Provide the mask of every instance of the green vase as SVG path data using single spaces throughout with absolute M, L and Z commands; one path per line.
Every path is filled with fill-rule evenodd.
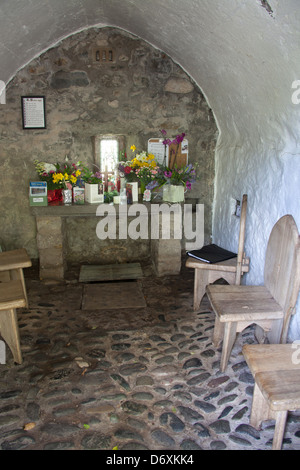
M 141 181 L 140 186 L 142 196 L 143 195 L 146 188 L 146 184 L 145 183 Z

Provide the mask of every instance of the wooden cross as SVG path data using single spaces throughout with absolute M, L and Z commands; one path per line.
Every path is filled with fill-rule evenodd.
M 105 166 L 104 177 L 104 191 L 107 192 L 108 190 L 108 172 L 107 165 Z
M 175 143 L 172 143 L 169 147 L 169 165 L 168 165 L 170 169 L 173 169 L 175 165 L 180 169 L 181 168 L 187 164 L 187 154 L 182 153 L 182 144 L 180 143 L 179 145 Z

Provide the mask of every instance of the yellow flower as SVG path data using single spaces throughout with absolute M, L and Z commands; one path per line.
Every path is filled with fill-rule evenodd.
M 71 175 L 70 178 L 71 183 L 75 184 L 77 180 L 77 178 L 73 175 Z
M 66 172 L 64 175 L 64 179 L 67 180 L 69 179 L 69 176 Z
M 135 145 L 133 145 L 129 148 L 134 152 L 136 149 Z
M 77 170 L 75 174 L 76 176 L 77 177 L 81 175 L 81 171 L 79 170 Z
M 57 173 L 53 174 L 52 178 L 54 183 L 57 183 L 63 179 L 63 177 L 62 173 Z

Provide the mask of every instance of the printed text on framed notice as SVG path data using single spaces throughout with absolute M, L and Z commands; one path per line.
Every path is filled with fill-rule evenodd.
M 22 96 L 21 99 L 22 111 L 23 129 L 46 129 L 45 98 L 44 96 Z

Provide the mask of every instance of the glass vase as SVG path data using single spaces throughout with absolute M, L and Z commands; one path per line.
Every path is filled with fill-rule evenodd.
M 72 190 L 68 189 L 64 189 L 63 192 L 63 201 L 64 205 L 68 205 L 72 204 Z

